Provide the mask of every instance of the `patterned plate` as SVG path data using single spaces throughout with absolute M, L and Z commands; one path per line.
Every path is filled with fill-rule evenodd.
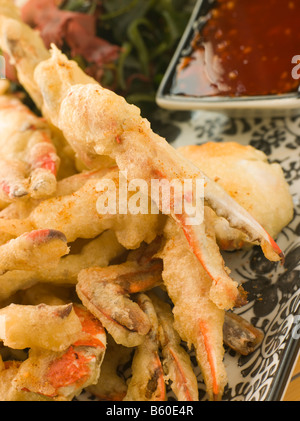
M 295 207 L 294 218 L 280 235 L 277 241 L 286 256 L 285 265 L 275 264 L 265 259 L 259 247 L 247 252 L 224 253 L 225 262 L 231 268 L 233 277 L 243 283 L 244 288 L 248 293 L 249 303 L 237 312 L 263 330 L 265 337 L 261 347 L 248 357 L 242 357 L 231 351 L 226 351 L 225 360 L 229 382 L 224 394 L 223 400 L 243 400 L 247 401 L 280 400 L 289 377 L 292 365 L 297 355 L 299 343 L 296 338 L 299 334 L 297 327 L 297 316 L 300 312 L 300 152 L 300 115 L 289 118 L 280 117 L 266 119 L 230 118 L 223 114 L 204 112 L 177 112 L 159 111 L 160 116 L 165 123 L 155 128 L 171 142 L 174 148 L 189 144 L 200 144 L 207 141 L 223 142 L 228 141 L 235 141 L 245 145 L 251 145 L 265 152 L 270 162 L 280 163 L 293 196 Z
M 295 213 L 292 222 L 283 230 L 277 241 L 286 256 L 284 265 L 275 264 L 265 259 L 259 247 L 246 252 L 242 251 L 224 254 L 225 261 L 232 271 L 232 276 L 243 284 L 245 290 L 249 293 L 248 297 L 249 303 L 237 312 L 264 331 L 265 337 L 260 347 L 248 357 L 243 357 L 230 350 L 225 351 L 225 364 L 228 375 L 228 383 L 222 400 L 257 401 L 273 401 L 281 399 L 297 355 L 300 342 L 297 338 L 300 332 L 300 323 L 297 317 L 300 313 L 300 158 L 300 115 L 288 118 L 283 117 L 263 118 L 230 118 L 223 114 L 198 111 L 192 112 L 159 110 L 151 119 L 153 130 L 163 136 L 175 147 L 191 144 L 200 144 L 207 141 L 223 142 L 228 141 L 236 141 L 245 145 L 251 145 L 265 152 L 271 162 L 280 162 L 294 199 Z M 203 382 L 200 374 L 198 374 L 200 400 L 207 399 Z M 194 355 L 190 354 L 197 374 L 199 372 Z M 84 393 L 77 399 L 84 400 L 93 398 Z M 174 399 L 170 393 L 170 400 Z

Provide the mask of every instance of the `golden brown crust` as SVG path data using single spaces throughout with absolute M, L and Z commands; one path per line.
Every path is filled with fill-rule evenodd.
M 293 203 L 288 184 L 285 180 L 283 171 L 278 163 L 269 163 L 267 157 L 262 151 L 258 150 L 251 146 L 247 146 L 234 142 L 226 142 L 222 143 L 212 142 L 208 142 L 201 145 L 195 145 L 185 146 L 178 149 L 181 154 L 193 162 L 220 185 L 261 224 L 272 237 L 277 237 L 278 233 L 291 221 L 293 214 Z

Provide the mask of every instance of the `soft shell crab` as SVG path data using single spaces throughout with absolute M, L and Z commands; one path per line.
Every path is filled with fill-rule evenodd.
M 165 180 L 204 180 L 204 197 L 206 205 L 213 209 L 217 215 L 225 218 L 233 228 L 243 231 L 249 242 L 259 242 L 267 258 L 276 261 L 283 259 L 283 253 L 271 237 L 249 213 L 226 193 L 224 189 L 209 178 L 193 164 L 178 153 L 162 138 L 152 132 L 149 122 L 140 116 L 140 110 L 109 90 L 103 88 L 83 72 L 74 61 L 68 59 L 54 45 L 50 53 L 43 47 L 37 34 L 21 21 L 12 5 L 10 10 L 6 0 L 2 4 L 2 23 L 1 44 L 16 65 L 18 73 L 22 79 L 27 68 L 32 77 L 29 89 L 47 120 L 61 131 L 80 159 L 89 168 L 98 168 L 104 157 L 108 157 L 115 161 L 120 171 L 127 171 L 129 180 L 142 179 L 150 185 L 152 179 Z M 184 210 L 179 216 L 175 211 L 176 200 L 188 206 L 193 198 L 193 190 L 183 196 L 174 198 L 170 208 L 171 215 L 180 226 L 189 242 L 191 248 L 213 281 L 210 294 L 213 301 L 221 308 L 232 308 L 239 299 L 238 284 L 230 278 L 218 247 L 207 231 L 205 222 L 195 225 L 188 225 L 189 216 Z M 32 46 L 35 51 L 31 58 L 28 50 Z M 157 206 L 161 211 L 162 203 L 158 200 Z M 13 48 L 19 39 L 19 49 Z M 26 77 L 23 82 L 26 89 Z
M 173 304 L 174 328 L 181 338 L 195 348 L 198 362 L 202 370 L 210 399 L 220 399 L 226 382 L 226 374 L 222 363 L 223 355 L 223 334 L 222 329 L 225 318 L 225 311 L 245 302 L 243 291 L 231 278 L 222 258 L 209 215 L 213 212 L 219 218 L 223 218 L 230 227 L 242 234 L 243 241 L 252 244 L 260 244 L 267 258 L 276 261 L 284 259 L 281 250 L 261 225 L 218 184 L 151 130 L 149 122 L 142 118 L 137 107 L 127 104 L 124 99 L 103 88 L 81 70 L 74 61 L 69 60 L 54 45 L 50 52 L 45 49 L 37 33 L 22 23 L 11 2 L 3 0 L 0 4 L 1 20 L 1 45 L 15 63 L 20 79 L 51 126 L 55 126 L 72 148 L 82 164 L 92 172 L 100 170 L 104 162 L 115 163 L 117 170 L 126 171 L 129 180 L 142 179 L 150 186 L 152 180 L 172 182 L 172 180 L 202 180 L 204 184 L 205 217 L 203 222 L 196 225 L 190 225 L 188 212 L 176 213 L 176 203 L 190 204 L 194 198 L 193 188 L 183 195 L 175 195 L 170 204 L 170 215 L 163 231 L 163 243 L 156 260 L 140 260 L 136 258 L 116 267 L 101 268 L 87 267 L 80 273 L 77 288 L 78 294 L 88 309 L 101 320 L 109 332 L 124 345 L 142 347 L 147 340 L 152 353 L 141 352 L 152 361 L 156 361 L 151 368 L 156 367 L 160 376 L 150 376 L 150 381 L 154 378 L 159 389 L 150 388 L 152 396 L 163 399 L 163 372 L 156 357 L 158 342 L 162 347 L 168 334 L 158 340 L 156 317 L 148 295 L 139 294 L 158 285 L 164 285 Z M 80 184 L 80 177 L 75 177 L 76 189 L 70 193 L 33 206 L 33 210 L 22 219 L 2 220 L 0 226 L 5 235 L 19 238 L 24 232 L 45 228 L 43 224 L 59 224 L 68 241 L 75 241 L 79 236 L 95 237 L 108 228 L 122 233 L 118 217 L 102 218 L 97 226 L 86 222 L 82 228 L 79 224 L 80 217 L 69 222 L 59 213 L 51 215 L 49 204 L 55 210 L 73 207 L 78 217 L 87 202 L 91 207 L 91 212 L 95 212 L 95 201 L 96 181 L 92 176 L 87 183 Z M 145 238 L 144 232 L 135 242 L 122 244 L 129 248 L 136 248 Z M 155 222 L 147 239 L 149 244 L 157 234 Z M 185 278 L 182 268 L 189 261 L 189 272 Z M 163 212 L 163 200 L 157 199 L 156 206 Z M 126 398 L 136 396 L 132 385 Z M 135 302 L 128 300 L 128 294 L 133 294 Z M 183 265 L 172 265 L 174 258 Z M 185 398 L 195 396 L 195 393 L 186 393 Z M 140 281 L 144 282 L 129 282 L 128 277 Z M 116 269 L 118 277 L 113 276 Z M 121 269 L 123 278 L 119 278 Z M 124 280 L 128 281 L 125 289 Z

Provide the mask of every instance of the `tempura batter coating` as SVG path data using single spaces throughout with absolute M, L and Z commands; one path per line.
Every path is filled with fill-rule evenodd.
M 164 268 L 162 275 L 168 294 L 174 305 L 173 311 L 174 317 L 174 327 L 180 335 L 181 339 L 187 342 L 188 346 L 194 346 L 198 363 L 201 369 L 206 385 L 209 399 L 220 400 L 227 381 L 227 376 L 223 361 L 224 352 L 223 343 L 223 335 L 224 311 L 217 307 L 210 298 L 211 281 L 202 267 L 189 248 L 185 238 L 173 221 L 169 220 L 166 225 L 164 233 L 166 240 L 165 246 L 159 254 L 163 261 Z
M 12 304 L 0 310 L 0 336 L 5 345 L 15 349 L 34 348 L 40 348 L 55 351 L 60 351 L 64 350 L 80 337 L 81 330 L 81 325 L 78 317 L 74 311 L 72 304 L 68 304 L 60 306 L 49 306 L 44 304 L 36 305 L 37 306 Z
M 261 151 L 249 145 L 245 146 L 234 142 L 217 143 L 209 142 L 201 145 L 192 145 L 181 147 L 178 150 L 181 154 L 193 162 L 220 185 L 261 224 L 272 237 L 276 238 L 281 231 L 291 220 L 293 216 L 293 200 L 281 166 L 277 162 L 269 163 L 266 155 Z M 214 218 L 214 222 L 217 232 L 218 241 L 223 249 L 238 248 L 238 244 L 244 244 L 247 240 L 241 231 L 232 229 L 224 218 Z
M 124 397 L 124 401 L 165 401 L 167 397 L 162 364 L 159 355 L 159 345 L 158 330 L 159 326 L 156 312 L 150 299 L 145 293 L 138 293 L 137 301 L 149 319 L 151 327 L 144 340 L 136 349 L 134 355 L 132 363 L 132 376 L 129 381 L 126 396 Z
M 162 223 L 160 215 L 152 214 L 131 214 L 129 211 L 127 214 L 113 213 L 99 213 L 97 209 L 97 202 L 99 198 L 103 197 L 103 191 L 98 178 L 89 178 L 81 188 L 73 193 L 65 196 L 55 197 L 43 201 L 37 205 L 26 219 L 21 220 L 17 219 L 5 220 L 0 219 L 0 232 L 17 236 L 25 232 L 35 229 L 42 229 L 36 227 L 45 227 L 61 231 L 65 234 L 68 242 L 74 241 L 78 238 L 93 238 L 99 235 L 104 231 L 111 228 L 116 234 L 118 241 L 125 247 L 130 249 L 138 247 L 143 241 L 150 242 L 154 240 L 161 228 Z M 111 169 L 104 175 L 103 179 L 110 179 L 116 186 L 117 194 L 118 190 L 119 177 L 118 173 L 115 169 Z M 106 194 L 114 200 L 115 196 L 113 191 Z
M 3 94 L 0 98 L 0 198 L 4 201 L 9 202 L 27 196 L 37 199 L 41 199 L 49 196 L 55 193 L 56 187 L 56 176 L 59 168 L 60 160 L 55 147 L 52 141 L 53 139 L 51 131 L 45 120 L 37 116 L 31 111 L 15 97 Z
M 8 271 L 21 269 L 26 270 L 32 270 L 38 265 L 41 267 L 55 267 L 62 256 L 68 254 L 69 250 L 66 238 L 60 231 L 48 229 L 42 229 L 40 230 L 34 230 L 23 234 L 15 239 L 13 239 L 0 247 L 0 274 L 3 274 Z
M 44 44 L 39 34 L 21 21 L 20 11 L 11 0 L 1 0 L 0 5 L 0 41 L 1 47 L 9 56 L 11 61 L 17 68 L 18 79 L 28 92 L 38 107 L 40 108 L 42 104 L 42 97 L 33 77 L 34 70 L 37 64 L 43 60 L 49 58 L 49 53 Z M 26 47 L 30 44 L 30 48 Z
M 72 400 L 74 396 L 80 394 L 83 388 L 88 386 L 97 382 L 100 374 L 100 369 L 106 350 L 106 334 L 100 322 L 93 317 L 84 307 L 78 305 L 74 305 L 74 309 L 81 323 L 81 331 L 76 340 L 65 350 L 61 352 L 57 352 L 38 348 L 32 348 L 29 353 L 29 357 L 20 366 L 12 383 L 14 388 L 18 391 L 24 391 L 42 396 L 54 400 Z
M 108 265 L 111 260 L 121 255 L 125 249 L 118 242 L 115 235 L 112 231 L 106 231 L 100 236 L 92 240 L 83 246 L 81 250 L 77 253 L 72 253 L 59 259 L 55 267 L 36 265 L 33 270 L 11 270 L 0 276 L 0 301 L 7 299 L 19 290 L 26 289 L 38 283 L 50 283 L 53 285 L 75 285 L 77 282 L 77 277 L 80 271 L 91 266 L 96 266 L 104 267 Z
M 170 305 L 159 298 L 154 292 L 150 291 L 148 294 L 154 306 L 158 319 L 159 324 L 158 331 L 159 340 L 163 359 L 163 366 L 166 380 L 170 381 L 172 390 L 179 401 L 198 401 L 198 386 L 197 379 L 192 367 L 190 358 L 188 354 L 181 345 L 181 339 L 178 333 L 174 328 L 174 319 Z

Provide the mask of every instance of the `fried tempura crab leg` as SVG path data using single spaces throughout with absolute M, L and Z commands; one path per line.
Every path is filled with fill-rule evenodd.
M 158 298 L 156 294 L 151 291 L 147 293 L 154 307 L 158 320 L 159 325 L 158 330 L 158 334 L 163 360 L 163 366 L 165 374 L 165 378 L 171 382 L 171 387 L 178 401 L 198 401 L 198 386 L 197 379 L 192 368 L 190 358 L 181 345 L 181 339 L 174 327 L 174 320 L 170 305 Z
M 115 232 L 119 242 L 125 247 L 129 249 L 138 247 L 142 241 L 150 242 L 155 238 L 161 227 L 161 222 L 160 215 L 144 214 L 135 215 L 130 213 L 126 214 L 112 214 L 108 213 L 102 214 L 97 211 L 97 200 L 102 196 L 103 192 L 99 187 L 99 179 L 95 178 L 89 178 L 79 190 L 69 195 L 51 198 L 42 202 L 37 206 L 33 210 L 27 218 L 22 220 L 16 219 L 0 219 L 0 231 L 14 236 L 18 236 L 23 233 L 34 229 L 49 228 L 63 232 L 70 243 L 78 238 L 93 238 L 97 236 L 107 229 L 111 229 Z M 118 173 L 114 170 L 109 170 L 103 178 L 110 179 L 118 186 L 119 178 Z M 114 191 L 106 193 L 115 200 Z
M 161 273 L 162 269 L 162 263 L 160 259 L 152 259 L 151 256 L 147 257 L 147 252 L 139 259 L 137 255 L 141 250 L 132 252 L 135 257 L 130 256 L 126 262 L 118 265 L 112 265 L 105 268 L 94 267 L 83 270 L 78 274 L 78 282 L 76 286 L 76 291 L 83 304 L 99 319 L 117 343 L 130 347 L 140 345 L 150 328 L 149 320 L 138 304 L 130 299 L 128 295 L 147 290 L 162 283 Z M 152 244 L 147 247 L 152 251 Z
M 1 150 L 0 157 L 0 197 L 2 201 L 9 202 L 27 196 L 37 199 L 48 197 L 54 193 L 56 189 L 56 176 L 59 166 L 60 160 L 57 154 L 56 149 L 52 141 L 52 136 L 49 128 L 46 122 L 41 118 L 36 116 L 24 105 L 16 98 L 5 95 L 0 97 L 0 146 Z
M 2 274 L 10 270 L 31 270 L 38 266 L 42 267 L 45 266 L 55 267 L 61 257 L 68 254 L 69 250 L 65 235 L 59 231 L 48 229 L 44 229 L 40 230 L 35 230 L 24 234 L 15 239 L 13 239 L 0 247 L 0 272 Z
M 43 100 L 40 91 L 33 77 L 34 71 L 38 63 L 50 57 L 50 54 L 38 32 L 22 22 L 20 12 L 13 0 L 0 0 L 0 44 L 2 51 L 6 53 L 12 65 L 14 65 L 16 70 L 18 80 L 22 86 L 28 93 L 34 102 L 37 108 L 42 112 Z M 60 169 L 58 176 L 64 177 L 73 173 L 76 169 L 76 164 L 74 161 L 74 154 L 70 149 L 61 132 L 50 124 L 52 132 L 54 136 L 54 142 L 59 151 L 59 155 L 63 164 Z M 108 159 L 102 159 L 103 164 Z
M 158 321 L 156 313 L 152 303 L 148 296 L 146 294 L 140 293 L 137 298 L 137 302 L 149 319 L 151 327 L 144 340 L 137 348 L 134 355 L 132 363 L 132 376 L 129 382 L 126 395 L 123 400 L 126 401 L 162 401 L 166 400 L 166 391 L 163 368 L 160 360 L 159 353 L 158 326 Z
M 43 102 L 42 97 L 33 77 L 34 69 L 39 62 L 46 59 L 50 56 L 39 34 L 21 21 L 21 18 L 19 10 L 12 0 L 1 0 L 0 5 L 0 39 L 1 47 L 9 56 L 12 63 L 16 66 L 18 78 L 20 82 L 25 88 L 39 109 Z
M 215 400 L 221 399 L 227 380 L 227 376 L 223 361 L 224 352 L 223 341 L 224 310 L 218 308 L 210 298 L 211 279 L 189 248 L 187 241 L 179 227 L 170 219 L 166 225 L 164 234 L 167 241 L 159 255 L 163 260 L 163 271 L 162 275 L 168 294 L 174 305 L 173 312 L 175 321 L 174 326 L 182 340 L 186 341 L 189 347 L 194 346 L 198 363 L 203 375 L 209 398 Z
M 29 353 L 29 358 L 21 364 L 17 373 L 12 382 L 14 388 L 18 391 L 34 393 L 55 400 L 69 400 L 81 393 L 82 389 L 97 382 L 100 374 L 100 368 L 105 354 L 106 346 L 106 334 L 99 320 L 95 319 L 83 306 L 74 305 L 74 309 L 81 323 L 82 329 L 81 333 L 75 342 L 62 352 L 57 352 L 49 351 L 37 348 L 32 348 Z
M 55 267 L 38 265 L 32 270 L 15 270 L 9 271 L 0 276 L 0 301 L 6 299 L 19 290 L 27 288 L 37 283 L 50 283 L 54 285 L 75 285 L 77 282 L 77 278 L 80 271 L 86 268 L 95 266 L 104 267 L 108 265 L 111 260 L 121 255 L 125 249 L 118 242 L 115 235 L 112 231 L 106 231 L 100 236 L 84 245 L 79 253 L 72 253 L 60 259 Z
M 143 343 L 137 347 L 133 358 L 132 367 L 132 376 L 129 382 L 127 393 L 124 400 L 146 401 L 153 400 L 166 400 L 166 395 L 165 382 L 171 379 L 171 386 L 176 396 L 179 401 L 189 401 L 198 400 L 198 386 L 197 379 L 193 371 L 190 359 L 188 355 L 180 345 L 181 340 L 178 334 L 173 327 L 173 319 L 170 306 L 159 299 L 155 294 L 150 292 L 146 293 L 139 293 L 137 297 L 137 301 L 143 311 L 147 314 L 151 324 L 151 328 L 148 333 Z M 162 355 L 162 362 L 160 356 L 160 351 Z
M 69 347 L 73 342 L 77 340 L 81 332 L 81 325 L 79 319 L 74 310 L 72 303 L 64 305 L 50 306 L 45 304 L 33 305 L 23 305 L 11 304 L 4 308 L 0 309 L 0 337 L 4 344 L 14 349 L 36 348 L 47 349 L 53 351 L 62 351 Z
M 74 193 L 84 186 L 87 181 L 93 179 L 100 179 L 104 177 L 108 173 L 114 170 L 114 168 L 102 168 L 104 169 L 89 171 L 83 171 L 79 173 L 69 176 L 57 181 L 56 190 L 52 196 L 54 197 L 58 197 L 70 195 Z M 37 207 L 44 199 L 34 199 L 32 198 L 25 201 L 15 201 L 6 206 L 3 210 L 0 211 L 0 219 L 26 219 L 30 214 L 36 206 Z
M 254 351 L 261 343 L 264 337 L 264 335 L 262 331 L 256 328 L 249 322 L 239 315 L 231 312 L 225 312 L 225 320 L 223 328 L 224 343 L 234 350 L 238 352 L 242 355 L 248 355 Z

